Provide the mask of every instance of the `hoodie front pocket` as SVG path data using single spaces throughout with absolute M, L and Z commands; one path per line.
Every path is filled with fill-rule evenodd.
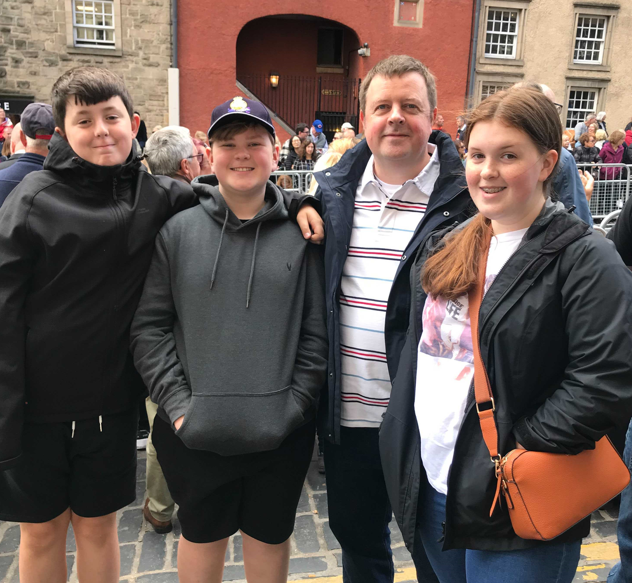
M 183 424 L 177 434 L 186 446 L 192 449 L 211 451 L 225 456 L 251 453 L 276 449 L 287 436 L 303 422 L 304 418 L 290 386 L 280 390 L 263 394 L 249 393 L 218 393 L 207 395 L 194 393 Z

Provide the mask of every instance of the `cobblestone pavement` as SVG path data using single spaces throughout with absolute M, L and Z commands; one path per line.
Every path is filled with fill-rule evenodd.
M 342 583 L 340 548 L 329 527 L 324 476 L 318 475 L 315 460 L 311 466 L 298 508 L 295 530 L 292 539 L 292 554 L 290 562 L 290 580 L 314 583 Z M 136 501 L 118 513 L 119 534 L 121 553 L 121 581 L 129 583 L 177 583 L 177 553 L 180 528 L 176 518 L 173 531 L 166 535 L 157 535 L 143 519 L 142 512 L 144 497 L 145 453 L 140 451 Z M 594 514 L 591 536 L 584 541 L 580 565 L 574 583 L 587 581 L 604 582 L 612 565 L 618 560 L 618 549 L 616 543 L 616 511 L 600 510 Z M 19 544 L 19 528 L 16 524 L 0 522 L 0 582 L 19 583 L 17 548 Z M 396 568 L 395 583 L 416 583 L 415 573 L 411 558 L 404 546 L 400 532 L 393 521 L 391 527 Z M 241 537 L 236 535 L 231 539 L 227 553 L 224 580 L 245 583 Z M 68 582 L 78 583 L 74 567 L 76 548 L 74 538 L 70 531 L 67 542 Z

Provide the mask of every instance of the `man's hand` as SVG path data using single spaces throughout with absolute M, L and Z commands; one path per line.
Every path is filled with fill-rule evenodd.
M 324 240 L 324 224 L 322 219 L 318 212 L 309 204 L 304 204 L 297 214 L 297 222 L 305 239 L 309 240 L 313 243 L 321 245 Z
M 593 192 L 595 180 L 591 173 L 587 171 L 583 171 L 583 173 L 581 169 L 578 169 L 579 175 L 585 190 L 587 201 L 591 199 Z
M 176 431 L 179 430 L 184 420 L 184 415 L 183 415 L 177 419 L 174 423 L 174 428 L 175 426 Z

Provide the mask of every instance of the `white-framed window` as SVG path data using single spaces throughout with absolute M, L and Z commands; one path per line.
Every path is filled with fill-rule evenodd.
M 481 88 L 481 97 L 480 101 L 484 100 L 490 96 L 496 93 L 506 89 L 510 86 L 506 84 L 499 84 L 489 83 L 483 82 Z
M 114 0 L 73 0 L 73 28 L 74 46 L 79 47 L 102 48 L 115 48 L 115 31 Z
M 484 57 L 489 58 L 516 59 L 519 28 L 519 11 L 489 7 L 487 14 Z
M 587 114 L 596 111 L 599 94 L 599 89 L 586 89 L 570 87 L 569 94 L 565 129 L 574 129 L 578 122 L 585 120 Z
M 601 65 L 603 61 L 605 41 L 606 39 L 608 18 L 604 16 L 600 16 L 578 15 L 577 22 L 576 34 L 573 58 L 573 62 L 579 64 L 588 64 Z

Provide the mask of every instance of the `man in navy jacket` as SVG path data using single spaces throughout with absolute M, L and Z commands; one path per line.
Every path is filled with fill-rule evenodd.
M 52 109 L 50 105 L 41 103 L 32 103 L 27 106 L 22 115 L 19 129 L 15 130 L 24 134 L 26 144 L 25 153 L 17 161 L 7 168 L 0 170 L 0 207 L 7 197 L 26 175 L 34 171 L 42 170 L 48 151 L 48 144 L 54 132 L 55 126 L 53 119 Z
M 315 175 L 320 187 L 316 193 L 325 223 L 325 258 L 329 345 L 328 391 L 323 392 L 321 408 L 324 423 L 326 476 L 331 529 L 342 546 L 344 583 L 392 583 L 394 576 L 388 524 L 392 515 L 381 466 L 377 435 L 405 339 L 410 307 L 410 269 L 418 250 L 428 239 L 431 232 L 468 218 L 473 210 L 460 159 L 449 135 L 430 128 L 436 111 L 436 90 L 433 76 L 422 63 L 409 56 L 392 56 L 377 64 L 364 79 L 359 101 L 366 140 L 344 155 L 336 166 Z M 425 557 L 417 558 L 417 576 L 421 583 L 438 581 Z M 304 233 L 307 229 L 302 224 L 304 208 L 297 218 Z

